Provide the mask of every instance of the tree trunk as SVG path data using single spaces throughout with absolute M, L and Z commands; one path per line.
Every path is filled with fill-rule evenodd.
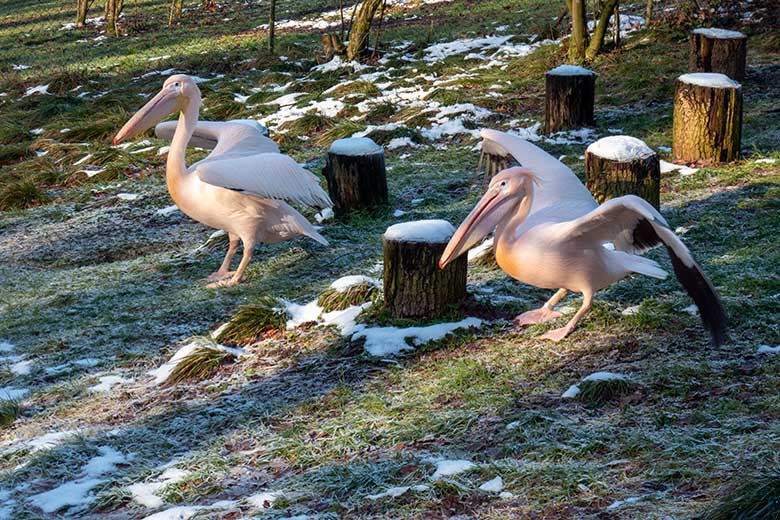
M 183 9 L 183 0 L 171 0 L 169 15 L 169 27 L 171 26 L 181 18 Z
M 275 24 L 276 4 L 276 0 L 271 0 L 270 3 L 269 28 L 269 52 L 274 55 L 275 49 Z
M 645 26 L 649 28 L 650 27 L 653 15 L 653 0 L 647 0 L 646 11 L 646 19 Z
M 116 6 L 115 10 L 116 14 L 115 17 L 118 21 L 118 19 L 121 14 L 123 10 L 124 4 L 124 0 L 116 0 Z
M 466 295 L 467 255 L 463 254 L 442 270 L 438 266 L 438 262 L 454 230 L 453 226 L 446 221 L 434 220 L 399 224 L 390 227 L 383 236 L 384 250 L 384 289 L 385 307 L 394 318 L 434 318 L 442 315 L 463 301 Z
M 88 0 L 77 0 L 77 13 L 76 28 L 83 28 L 86 23 L 86 18 L 88 11 L 89 5 Z
M 350 32 L 349 42 L 347 48 L 347 59 L 351 61 L 360 59 L 366 51 L 368 45 L 371 26 L 375 13 L 384 0 L 364 0 L 361 4 L 354 19 Z
M 590 60 L 594 59 L 601 49 L 609 22 L 618 4 L 618 0 L 607 0 L 601 12 L 598 22 L 595 27 L 585 54 L 587 59 Z
M 706 29 L 697 29 L 692 32 L 690 38 L 690 50 L 689 67 L 690 71 L 707 72 L 718 72 L 738 81 L 742 81 L 745 77 L 746 68 L 747 36 L 740 32 L 711 28 Z
M 637 195 L 653 205 L 656 209 L 660 209 L 660 163 L 657 155 L 646 144 L 636 139 L 642 147 L 642 152 L 615 158 L 610 156 L 603 157 L 599 154 L 598 147 L 600 142 L 613 139 L 626 139 L 625 135 L 604 138 L 593 145 L 585 152 L 586 185 L 596 200 L 601 203 L 613 198 L 630 194 Z
M 699 73 L 682 75 L 676 82 L 673 123 L 673 156 L 675 160 L 685 162 L 717 163 L 734 161 L 740 157 L 742 122 L 742 89 L 738 83 L 721 74 Z
M 338 139 L 331 146 L 327 154 L 325 167 L 322 172 L 327 180 L 329 193 L 334 205 L 334 214 L 341 216 L 352 210 L 386 205 L 388 198 L 384 153 L 383 148 L 368 138 Z
M 586 18 L 586 11 L 585 0 L 567 0 L 567 4 L 570 12 L 572 29 L 571 30 L 571 37 L 569 41 L 569 49 L 568 56 L 571 61 L 580 61 L 585 58 L 588 41 L 588 34 Z
M 216 10 L 217 7 L 216 0 L 202 0 L 201 6 L 201 10 L 206 11 L 212 11 Z
M 547 72 L 546 78 L 545 132 L 549 134 L 565 129 L 572 129 L 590 126 L 595 126 L 594 115 L 595 88 L 596 74 L 586 68 L 568 65 L 564 65 Z
M 325 61 L 329 61 L 336 55 L 342 55 L 347 51 L 338 34 L 330 34 L 326 33 L 321 35 L 321 41 L 323 46 Z
M 105 9 L 106 31 L 106 35 L 114 37 L 118 36 L 117 21 L 117 0 L 106 0 Z

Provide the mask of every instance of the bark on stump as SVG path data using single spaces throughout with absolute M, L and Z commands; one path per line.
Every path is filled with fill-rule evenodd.
M 691 32 L 690 41 L 689 70 L 696 72 L 711 72 L 722 73 L 735 80 L 742 81 L 745 77 L 746 70 L 747 36 L 741 32 L 715 28 L 700 28 Z
M 369 208 L 386 204 L 388 199 L 388 192 L 383 148 L 368 138 L 350 138 L 334 141 L 327 154 L 325 166 L 322 173 L 327 180 L 329 194 L 334 204 L 333 208 L 336 215 L 345 215 L 349 210 Z
M 585 154 L 586 174 L 586 186 L 600 204 L 612 198 L 631 194 L 636 195 L 653 205 L 656 209 L 660 209 L 660 162 L 657 154 L 641 140 L 627 136 L 611 136 L 599 140 L 589 146 Z
M 694 73 L 680 76 L 676 83 L 673 124 L 673 157 L 675 161 L 711 163 L 728 162 L 738 159 L 740 155 L 742 123 L 742 90 L 740 84 L 722 74 L 712 73 Z
M 569 65 L 562 65 L 546 73 L 545 133 L 550 134 L 560 130 L 573 129 L 595 125 L 594 114 L 595 86 L 596 73 L 582 67 Z
M 438 268 L 438 262 L 455 230 L 449 222 L 441 220 L 425 220 L 399 224 L 389 227 L 383 236 L 384 250 L 384 291 L 385 307 L 394 318 L 431 318 L 443 315 L 453 306 L 463 301 L 466 295 L 467 254 L 462 255 L 453 261 L 443 269 Z

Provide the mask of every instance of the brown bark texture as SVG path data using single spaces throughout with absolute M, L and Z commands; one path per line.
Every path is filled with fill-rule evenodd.
M 326 177 L 330 196 L 334 204 L 334 213 L 340 216 L 356 209 L 365 209 L 387 204 L 388 196 L 384 153 L 380 148 L 380 152 L 363 155 L 341 155 L 328 151 L 326 158 L 326 163 L 322 173 Z
M 545 132 L 549 134 L 561 130 L 595 126 L 594 113 L 595 89 L 596 75 L 563 75 L 546 73 Z
M 725 74 L 732 79 L 739 81 L 744 80 L 746 72 L 747 37 L 735 38 L 714 38 L 698 33 L 691 33 L 690 40 L 689 69 L 696 72 L 713 72 Z
M 742 87 L 726 88 L 713 88 L 694 85 L 677 80 L 674 105 L 673 128 L 673 160 L 684 162 L 715 163 L 735 161 L 740 155 L 742 126 Z
M 384 240 L 384 289 L 385 307 L 394 318 L 434 318 L 444 314 L 464 300 L 466 295 L 467 254 L 462 255 L 442 269 L 438 268 L 438 261 L 445 249 L 447 243 L 433 243 Z
M 384 0 L 363 0 L 354 17 L 354 21 L 350 30 L 349 41 L 347 47 L 347 59 L 351 61 L 360 59 L 366 51 L 368 45 L 371 26 L 376 12 Z
M 625 162 L 621 162 L 601 157 L 591 152 L 586 151 L 585 155 L 586 175 L 586 186 L 600 204 L 613 198 L 631 194 L 639 196 L 651 204 L 658 210 L 660 207 L 660 163 L 658 157 L 654 154 L 648 157 Z

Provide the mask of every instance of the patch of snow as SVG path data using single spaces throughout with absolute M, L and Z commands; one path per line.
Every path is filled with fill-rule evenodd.
M 699 169 L 690 167 L 683 165 L 679 165 L 668 162 L 664 160 L 660 160 L 660 169 L 661 173 L 668 173 L 676 171 L 684 176 L 691 175 L 699 171 Z
M 170 149 L 170 146 L 163 146 L 159 148 L 157 154 L 158 156 L 161 155 L 167 154 Z
M 606 507 L 605 511 L 613 511 L 622 507 L 625 505 L 628 505 L 636 503 L 646 498 L 641 496 L 639 497 L 630 497 L 622 500 L 618 500 Z
M 491 237 L 482 242 L 483 243 L 473 248 L 468 251 L 468 262 L 485 256 L 488 252 L 492 250 L 493 245 L 494 241 L 494 237 Z
M 133 380 L 121 377 L 119 376 L 110 375 L 106 376 L 99 377 L 99 383 L 95 385 L 88 388 L 88 391 L 93 392 L 110 392 L 114 386 L 133 382 Z
M 156 508 L 161 507 L 164 503 L 162 499 L 155 494 L 166 486 L 172 484 L 180 482 L 191 473 L 188 471 L 176 468 L 168 468 L 156 478 L 148 482 L 132 484 L 126 488 L 131 494 L 134 501 L 148 508 Z
M 418 148 L 421 146 L 413 141 L 411 137 L 405 136 L 407 137 L 397 137 L 390 140 L 386 146 L 388 150 L 393 150 L 407 147 L 414 148 Z
M 775 164 L 777 161 L 777 159 L 771 158 L 761 158 L 763 159 L 759 159 L 755 160 L 755 163 L 762 164 Z
M 332 60 L 323 64 L 316 66 L 311 69 L 312 71 L 325 73 L 326 72 L 332 72 L 344 68 L 350 68 L 356 72 L 367 68 L 369 67 L 356 61 L 346 61 L 337 55 L 332 58 Z
M 155 378 L 154 383 L 158 385 L 165 383 L 179 362 L 194 352 L 198 347 L 205 346 L 197 341 L 193 341 L 183 346 L 165 363 L 158 368 L 147 373 Z M 245 352 L 241 349 L 226 347 L 221 345 L 209 344 L 208 347 L 224 351 L 236 356 L 241 356 Z
M 19 64 L 12 64 L 12 69 L 17 71 L 30 69 L 31 67 L 27 65 Z
M 339 278 L 330 284 L 330 288 L 334 289 L 338 292 L 344 292 L 355 286 L 363 283 L 367 283 L 373 286 L 377 287 L 381 284 L 377 279 L 363 275 L 350 275 Z
M 335 215 L 332 208 L 325 208 L 319 212 L 315 215 L 315 219 L 319 224 L 326 221 L 332 219 Z
M 164 510 L 146 517 L 142 520 L 188 520 L 194 516 L 204 508 L 201 506 L 178 506 Z
M 389 327 L 368 327 L 362 324 L 357 326 L 352 337 L 352 341 L 365 337 L 365 348 L 368 353 L 374 356 L 391 356 L 396 355 L 405 350 L 411 350 L 415 347 L 434 340 L 441 339 L 458 329 L 481 326 L 482 320 L 472 317 L 453 323 L 441 323 L 428 326 L 422 326 L 405 328 Z M 407 339 L 411 341 L 413 345 L 407 344 Z
M 550 75 L 571 76 L 590 76 L 595 75 L 595 72 L 586 68 L 580 66 L 567 64 L 562 64 L 546 73 Z
M 15 349 L 14 345 L 9 342 L 4 340 L 0 340 L 0 352 L 6 353 L 10 353 L 11 352 Z
M 499 495 L 500 498 L 505 500 L 514 498 L 516 496 L 512 493 L 507 491 L 502 491 Z
M 18 400 L 23 398 L 29 394 L 29 389 L 23 388 L 19 388 L 11 386 L 7 386 L 5 387 L 0 387 L 0 399 L 11 400 Z
M 652 156 L 656 153 L 641 140 L 634 137 L 623 135 L 616 135 L 603 138 L 589 145 L 587 151 L 605 159 L 621 162 L 627 162 L 644 159 Z
M 640 309 L 640 305 L 635 305 L 625 308 L 621 313 L 621 314 L 626 316 L 639 314 Z
M 699 313 L 698 307 L 694 304 L 692 304 L 682 309 L 682 311 L 689 314 L 693 316 L 697 316 Z
M 406 214 L 407 212 L 400 209 L 395 209 L 393 213 L 394 218 L 398 218 Z
M 77 161 L 72 164 L 75 166 L 77 166 L 87 161 L 91 158 L 92 158 L 93 154 L 88 154 L 86 155 Z
M 741 32 L 719 28 L 699 28 L 692 30 L 693 34 L 699 34 L 712 39 L 744 39 L 748 37 Z
M 483 491 L 489 492 L 500 493 L 503 489 L 503 481 L 500 475 L 486 482 L 479 486 L 479 489 Z
M 582 379 L 582 382 L 591 381 L 625 380 L 629 379 L 625 375 L 609 372 L 602 371 L 600 372 L 593 373 Z M 580 388 L 578 384 L 574 384 L 562 394 L 561 398 L 575 398 L 580 392 Z
M 97 169 L 85 169 L 79 170 L 75 173 L 84 173 L 90 178 L 101 173 L 106 170 L 104 169 L 106 168 L 101 168 Z
M 356 319 L 363 311 L 372 305 L 372 302 L 366 302 L 360 305 L 351 306 L 343 310 L 334 311 L 322 314 L 322 325 L 335 325 L 343 336 L 351 335 L 357 328 Z
M 292 329 L 299 326 L 304 323 L 312 322 L 316 322 L 321 314 L 323 309 L 318 304 L 316 299 L 306 304 L 302 305 L 290 301 L 282 300 L 285 305 L 285 309 L 289 317 L 286 326 L 287 329 Z
M 179 211 L 179 209 L 176 205 L 172 205 L 164 208 L 159 209 L 155 211 L 155 215 L 163 216 L 167 216 L 173 214 L 174 212 Z
M 769 354 L 780 353 L 780 346 L 774 346 L 774 347 L 767 345 L 760 345 L 757 350 L 757 354 Z
M 377 500 L 386 497 L 390 497 L 395 498 L 403 495 L 409 491 L 416 491 L 420 492 L 429 490 L 431 488 L 428 486 L 423 484 L 423 485 L 392 487 L 388 488 L 386 491 L 377 494 L 367 495 L 366 498 L 372 500 Z
M 116 196 L 118 199 L 128 201 L 132 201 L 137 200 L 141 198 L 141 194 L 127 193 L 118 193 Z
M 25 93 L 23 97 L 27 97 L 35 94 L 44 95 L 51 95 L 48 91 L 49 84 L 44 85 L 40 85 L 32 87 L 27 88 Z
M 44 129 L 42 128 L 37 128 L 30 130 L 30 133 L 34 135 L 41 135 L 44 131 Z
M 74 365 L 75 364 L 82 367 L 93 367 L 97 366 L 100 362 L 100 360 L 95 358 L 83 358 L 73 361 Z
M 329 152 L 338 155 L 355 156 L 370 155 L 383 153 L 383 148 L 376 143 L 372 139 L 365 137 L 361 137 L 357 138 L 354 137 L 341 139 L 334 141 L 330 147 Z
M 431 479 L 436 480 L 446 477 L 452 476 L 469 471 L 477 467 L 475 463 L 465 460 L 440 460 L 435 461 L 436 469 L 434 473 L 431 477 Z
M 35 362 L 32 360 L 25 360 L 14 363 L 10 367 L 10 369 L 13 374 L 22 376 L 27 375 L 31 372 L 32 366 Z
M 259 509 L 264 509 L 271 508 L 277 500 L 284 497 L 284 492 L 261 492 L 251 496 L 246 499 L 249 504 Z
M 454 226 L 447 221 L 434 219 L 435 220 L 424 220 L 401 223 L 390 226 L 383 235 L 384 240 L 395 241 L 435 243 L 447 243 L 452 236 L 455 230 Z
M 689 73 L 681 75 L 678 79 L 681 82 L 688 84 L 710 88 L 741 88 L 741 85 L 724 74 L 718 73 Z

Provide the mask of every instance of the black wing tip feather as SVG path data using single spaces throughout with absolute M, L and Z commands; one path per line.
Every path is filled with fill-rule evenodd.
M 683 287 L 693 299 L 699 311 L 703 323 L 710 333 L 713 346 L 720 347 L 727 339 L 727 325 L 728 319 L 719 297 L 709 281 L 696 263 L 690 267 L 686 266 L 680 258 L 676 256 L 671 248 L 667 246 L 676 276 Z

